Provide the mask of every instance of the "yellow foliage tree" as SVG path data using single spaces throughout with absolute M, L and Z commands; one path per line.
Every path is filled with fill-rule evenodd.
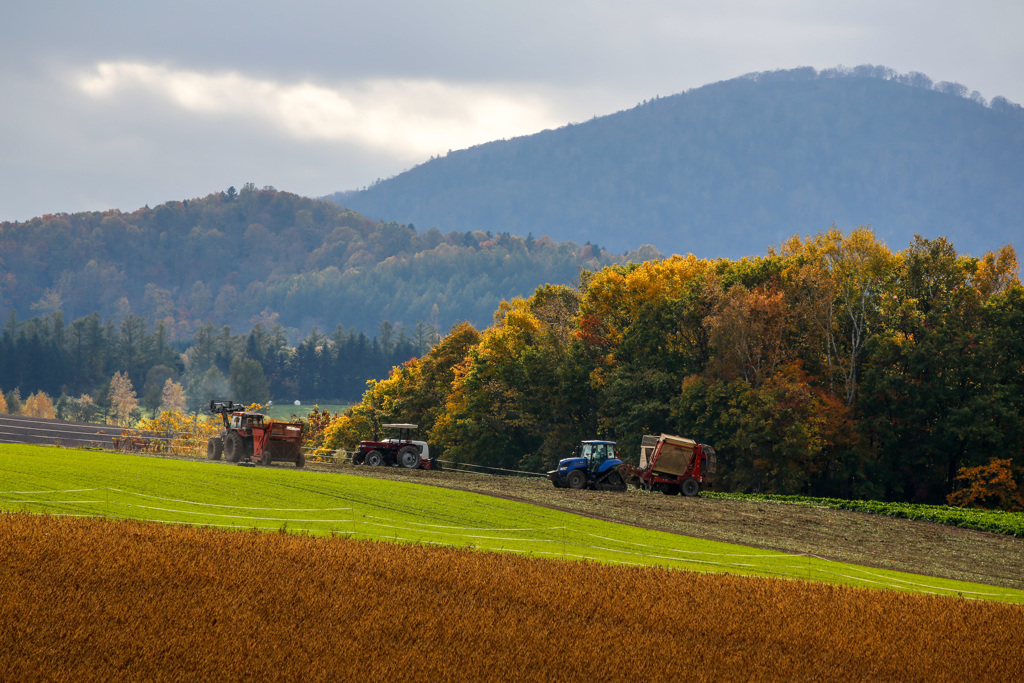
M 155 434 L 155 438 L 151 439 L 150 445 L 152 450 L 180 455 L 205 455 L 208 438 L 219 434 L 222 430 L 222 424 L 219 417 L 200 418 L 196 415 L 188 415 L 182 410 L 175 411 L 164 410 L 155 419 L 142 419 L 137 427 L 143 432 Z
M 22 410 L 23 415 L 40 418 L 55 419 L 56 417 L 54 406 L 51 398 L 45 393 L 40 391 L 29 396 L 26 400 Z
M 116 425 L 129 426 L 132 417 L 132 413 L 138 406 L 138 400 L 133 386 L 127 374 L 116 372 L 111 381 L 110 395 L 111 413 L 111 418 Z
M 0 413 L 8 413 L 8 405 L 6 399 L 1 389 L 0 392 Z
M 174 381 L 170 378 L 167 378 L 163 386 L 161 403 L 158 409 L 162 412 L 168 411 L 173 412 L 184 413 L 186 408 L 186 400 L 184 390 L 181 384 Z

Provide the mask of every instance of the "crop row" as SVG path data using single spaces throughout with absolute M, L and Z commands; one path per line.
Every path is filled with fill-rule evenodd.
M 279 680 L 603 680 L 684 678 L 688 680 L 842 679 L 875 680 L 1009 680 L 1024 670 L 1024 654 L 1017 640 L 1024 627 L 1024 608 L 1012 605 L 858 589 L 805 582 L 545 560 L 505 554 L 288 534 L 226 531 L 135 522 L 4 513 L 0 517 L 0 643 L 0 669 L 9 680 L 224 680 L 272 678 Z
M 704 492 L 704 496 L 727 499 L 770 502 L 801 505 L 856 511 L 893 517 L 927 521 L 947 525 L 1020 537 L 1024 537 L 1024 513 L 931 505 L 831 498 L 819 498 L 795 495 L 754 494 Z

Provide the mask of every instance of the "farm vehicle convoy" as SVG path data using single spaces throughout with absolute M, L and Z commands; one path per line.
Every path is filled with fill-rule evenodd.
M 696 496 L 716 469 L 717 457 L 713 447 L 683 437 L 660 434 L 642 437 L 639 467 L 626 463 L 619 458 L 616 442 L 601 440 L 582 441 L 576 448 L 572 456 L 561 460 L 556 468 L 546 475 L 556 488 L 626 491 L 628 483 L 642 489 L 673 495 Z M 275 461 L 294 462 L 298 468 L 306 464 L 302 448 L 304 429 L 303 422 L 276 421 L 261 413 L 249 411 L 232 401 L 210 401 L 209 411 L 222 417 L 225 430 L 218 436 L 208 438 L 207 458 L 251 466 L 256 464 L 268 466 Z M 409 469 L 441 470 L 441 465 L 426 441 L 414 440 L 411 435 L 419 426 L 409 423 L 389 423 L 381 426 L 395 432 L 396 436 L 362 441 L 352 456 L 353 465 L 396 466 Z

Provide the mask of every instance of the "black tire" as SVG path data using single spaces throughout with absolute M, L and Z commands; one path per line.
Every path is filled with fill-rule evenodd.
M 385 465 L 385 458 L 383 453 L 378 450 L 372 450 L 365 455 L 365 464 L 369 466 L 381 466 Z
M 582 470 L 579 469 L 571 471 L 566 478 L 566 483 L 569 488 L 578 490 L 582 489 L 586 486 L 587 480 L 585 473 Z
M 271 443 L 267 443 L 263 452 L 261 456 L 260 463 L 263 466 L 267 467 L 271 465 L 273 458 L 273 447 Z
M 414 469 L 419 468 L 420 464 L 420 453 L 417 447 L 409 445 L 401 448 L 397 453 L 398 462 L 403 468 Z
M 352 461 L 353 465 L 360 465 L 364 464 L 365 459 L 366 455 L 363 451 L 358 451 L 353 454 Z
M 223 452 L 224 458 L 227 462 L 236 463 L 242 458 L 245 453 L 245 443 L 243 438 L 236 432 L 230 432 L 224 436 Z
M 699 491 L 699 484 L 694 478 L 688 478 L 682 483 L 681 488 L 682 494 L 687 497 L 693 497 L 697 495 Z
M 207 456 L 208 460 L 220 460 L 223 453 L 223 443 L 221 437 L 210 437 L 208 441 Z
M 295 463 L 297 468 L 303 468 L 305 464 L 305 456 L 303 452 L 300 447 L 296 446 L 295 445 L 294 449 L 296 453 L 295 459 Z

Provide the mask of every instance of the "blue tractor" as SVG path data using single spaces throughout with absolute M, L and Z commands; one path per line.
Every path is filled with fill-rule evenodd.
M 620 470 L 623 463 L 618 457 L 615 442 L 594 440 L 581 442 L 575 449 L 572 457 L 561 460 L 557 468 L 546 474 L 556 488 L 570 488 L 575 489 L 592 488 L 600 490 L 626 491 L 626 483 Z

